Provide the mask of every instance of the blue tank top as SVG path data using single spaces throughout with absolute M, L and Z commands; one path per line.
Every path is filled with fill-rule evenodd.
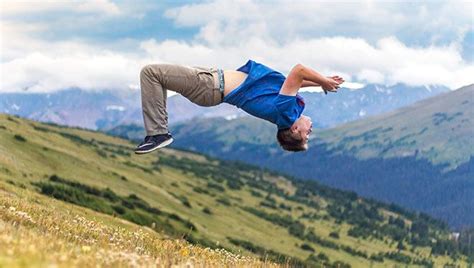
M 279 92 L 286 78 L 284 75 L 262 64 L 256 62 L 252 60 L 248 60 L 246 64 L 238 68 L 237 71 L 241 71 L 248 74 L 244 82 L 224 97 L 223 102 L 234 105 L 252 115 L 276 124 L 278 129 L 283 129 L 291 127 L 295 121 L 299 118 L 303 111 L 305 106 L 304 99 L 299 95 L 294 96 L 282 95 Z

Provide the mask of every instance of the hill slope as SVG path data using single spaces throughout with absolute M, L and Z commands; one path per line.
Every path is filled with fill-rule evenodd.
M 68 203 L 46 201 L 45 197 L 37 198 L 59 213 L 65 208 L 77 211 L 77 206 L 88 208 L 87 213 L 92 210 L 116 217 L 92 215 L 105 218 L 103 224 L 115 224 L 117 219 L 127 220 L 172 237 L 183 237 L 192 243 L 214 248 L 224 247 L 230 251 L 255 256 L 265 256 L 276 262 L 288 262 L 292 265 L 324 266 L 366 267 L 373 263 L 390 266 L 397 264 L 436 265 L 454 262 L 446 253 L 456 256 L 457 263 L 461 264 L 467 259 L 460 255 L 455 242 L 448 240 L 449 233 L 444 224 L 426 216 L 406 211 L 401 208 L 359 198 L 356 194 L 331 189 L 312 182 L 299 181 L 247 165 L 219 160 L 179 150 L 167 149 L 145 156 L 137 156 L 130 154 L 133 147 L 129 142 L 94 132 L 42 124 L 0 114 L 0 180 L 5 204 L 1 211 L 19 210 L 27 212 L 40 227 L 44 222 L 42 217 L 34 212 L 37 207 L 29 202 L 37 197 L 36 192 Z M 16 193 L 20 196 L 15 202 L 4 198 L 5 192 Z M 11 224 L 10 212 L 2 212 L 2 221 Z M 14 235 L 23 235 L 23 230 L 18 230 Z M 9 236 L 14 230 L 7 225 Z M 31 236 L 40 235 L 33 230 Z M 9 257 L 2 255 L 0 260 Z
M 171 238 L 153 231 L 149 228 L 136 225 L 118 218 L 106 215 L 46 197 L 25 189 L 8 184 L 0 180 L 0 255 L 0 267 L 92 267 L 99 266 L 120 267 L 143 266 L 150 267 L 158 264 L 168 266 L 177 265 L 181 267 L 187 265 L 206 266 L 229 266 L 280 267 L 270 261 L 264 262 L 252 257 L 245 257 L 224 251 L 218 251 L 191 245 L 185 241 Z
M 314 179 L 336 187 L 355 191 L 360 194 L 391 202 L 426 212 L 446 220 L 455 228 L 474 224 L 474 188 L 473 184 L 474 124 L 474 108 L 473 104 L 474 86 L 467 87 L 431 98 L 389 113 L 345 124 L 333 129 L 315 131 L 310 138 L 310 148 L 307 152 L 295 153 L 282 151 L 276 143 L 274 126 L 259 119 L 243 118 L 227 121 L 222 119 L 208 120 L 196 120 L 192 123 L 173 125 L 172 132 L 176 138 L 172 146 L 200 152 L 226 159 L 238 160 L 260 165 L 305 179 Z
M 435 165 L 446 164 L 449 170 L 469 161 L 474 152 L 474 84 L 460 89 L 433 97 L 395 111 L 346 124 L 326 131 L 321 131 L 315 134 L 324 142 L 329 145 L 329 149 L 335 149 L 336 153 L 348 152 L 352 155 L 362 159 L 377 157 L 387 158 L 405 156 L 414 156 L 418 159 L 426 159 Z

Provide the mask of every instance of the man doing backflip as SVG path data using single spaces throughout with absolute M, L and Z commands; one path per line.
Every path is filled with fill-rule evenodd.
M 305 106 L 304 99 L 298 94 L 299 88 L 311 86 L 321 86 L 325 93 L 336 91 L 344 81 L 340 76 L 325 77 L 314 70 L 301 64 L 296 64 L 291 70 L 287 77 L 265 65 L 249 59 L 244 65 L 235 70 L 224 70 L 213 67 L 191 67 L 174 64 L 150 64 L 143 67 L 140 73 L 141 96 L 144 122 L 146 135 L 142 143 L 137 146 L 134 153 L 141 154 L 148 153 L 171 144 L 174 140 L 168 130 L 168 116 L 166 108 L 167 90 L 171 90 L 181 94 L 195 104 L 202 106 L 216 106 L 223 102 L 234 105 L 252 115 L 273 123 L 277 126 L 277 140 L 282 148 L 289 151 L 303 151 L 308 149 L 308 141 L 309 135 L 312 130 L 312 123 L 310 118 L 302 114 Z

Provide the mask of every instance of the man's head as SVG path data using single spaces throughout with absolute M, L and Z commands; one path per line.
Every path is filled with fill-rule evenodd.
M 312 131 L 312 125 L 311 118 L 302 114 L 293 124 L 290 128 L 284 129 L 279 129 L 277 133 L 277 139 L 281 147 L 286 150 L 291 151 L 303 151 L 308 149 L 308 143 L 309 135 Z

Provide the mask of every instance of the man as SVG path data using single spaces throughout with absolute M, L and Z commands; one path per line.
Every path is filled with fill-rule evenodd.
M 144 123 L 146 132 L 146 136 L 143 142 L 135 148 L 135 153 L 140 154 L 148 153 L 171 144 L 174 140 L 168 130 L 168 116 L 166 108 L 167 90 L 171 90 L 181 94 L 195 104 L 202 106 L 214 106 L 224 102 L 234 105 L 252 115 L 264 119 L 277 125 L 277 140 L 282 148 L 289 151 L 300 151 L 307 150 L 309 134 L 312 130 L 312 123 L 310 118 L 302 114 L 305 104 L 303 98 L 297 94 L 300 88 L 311 86 L 321 86 L 325 92 L 335 92 L 344 81 L 340 76 L 325 77 L 313 70 L 301 64 L 295 65 L 287 76 L 253 60 L 248 60 L 246 64 L 235 70 L 224 70 L 212 67 L 190 67 L 173 64 L 150 64 L 143 67 L 140 73 L 141 93 Z

